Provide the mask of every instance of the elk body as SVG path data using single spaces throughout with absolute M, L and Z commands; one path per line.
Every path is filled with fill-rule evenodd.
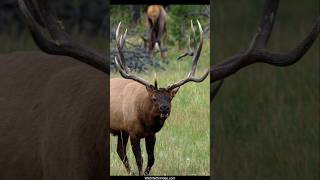
M 147 24 L 148 28 L 147 33 L 147 39 L 144 39 L 145 47 L 147 50 L 151 52 L 151 51 L 155 50 L 157 43 L 160 49 L 161 56 L 164 60 L 166 57 L 166 53 L 164 47 L 164 41 L 166 36 L 167 28 L 166 30 L 167 17 L 165 9 L 160 5 L 149 5 L 147 9 Z
M 0 80 L 1 84 L 0 95 L 0 179 L 5 180 L 50 180 L 59 179 L 64 180 L 77 179 L 81 180 L 96 179 L 107 179 L 107 173 L 106 169 L 107 163 L 107 140 L 106 135 L 108 112 L 108 94 L 107 80 L 109 76 L 72 58 L 62 56 L 50 55 L 34 51 L 36 52 L 18 52 L 0 56 Z
M 126 154 L 126 147 L 129 137 L 131 142 L 133 152 L 135 157 L 139 172 L 139 176 L 143 174 L 148 175 L 155 161 L 154 154 L 154 149 L 156 138 L 155 134 L 160 130 L 169 116 L 171 111 L 171 102 L 181 86 L 190 81 L 197 82 L 202 82 L 207 76 L 209 71 L 206 72 L 199 78 L 194 77 L 197 63 L 201 52 L 203 40 L 202 33 L 202 29 L 200 23 L 198 23 L 201 36 L 199 46 L 194 50 L 195 55 L 193 59 L 192 70 L 186 78 L 165 88 L 158 88 L 156 83 L 153 85 L 146 81 L 130 73 L 130 72 L 126 65 L 122 51 L 125 41 L 127 31 L 119 37 L 119 33 L 120 23 L 116 33 L 117 47 L 120 55 L 115 60 L 117 67 L 123 78 L 115 78 L 111 79 L 110 84 L 110 128 L 112 133 L 118 136 L 117 152 L 125 167 L 128 173 L 132 175 L 132 172 Z M 141 156 L 140 141 L 144 137 L 146 141 L 146 148 L 148 156 L 148 163 L 144 173 L 142 170 L 143 161 Z
M 154 154 L 153 154 L 156 138 L 155 134 L 161 129 L 170 113 L 171 103 L 172 98 L 174 97 L 175 91 L 171 91 L 161 90 L 157 91 L 152 89 L 148 89 L 143 85 L 134 81 L 121 78 L 115 78 L 110 80 L 110 103 L 111 107 L 110 112 L 110 128 L 112 133 L 118 136 L 117 152 L 120 158 L 123 162 L 128 173 L 132 174 L 126 154 L 126 147 L 129 136 L 140 174 L 142 176 L 142 161 L 140 145 L 140 138 L 146 138 L 146 147 L 148 155 L 148 164 L 144 173 L 148 175 L 154 162 Z M 128 94 L 132 94 L 129 97 Z

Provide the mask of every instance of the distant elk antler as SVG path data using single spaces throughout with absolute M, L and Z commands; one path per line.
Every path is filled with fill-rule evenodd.
M 210 83 L 212 84 L 229 76 L 235 73 L 239 70 L 245 67 L 255 63 L 264 63 L 276 66 L 288 66 L 293 64 L 300 60 L 309 49 L 313 43 L 316 39 L 320 31 L 320 17 L 317 18 L 315 23 L 311 31 L 303 41 L 298 44 L 295 48 L 291 50 L 286 53 L 277 53 L 267 50 L 266 47 L 273 28 L 276 17 L 279 1 L 280 0 L 266 0 L 265 3 L 263 12 L 258 29 L 252 40 L 250 45 L 247 50 L 238 54 L 232 56 L 224 60 L 220 63 L 216 65 L 211 66 L 210 73 Z M 214 85 L 211 91 L 211 100 L 213 100 L 221 86 L 222 82 L 220 82 L 219 85 Z
M 187 56 L 193 56 L 194 54 L 194 52 L 196 48 L 195 44 L 196 42 L 195 38 L 196 38 L 195 32 L 192 20 L 191 21 L 191 27 L 192 33 L 189 35 L 188 40 L 188 51 L 178 57 L 177 60 L 179 60 Z M 192 46 L 191 44 L 193 44 L 193 48 Z

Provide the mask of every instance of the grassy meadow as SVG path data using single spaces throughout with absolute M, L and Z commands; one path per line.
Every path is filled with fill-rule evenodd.
M 155 146 L 155 162 L 150 175 L 209 175 L 210 169 L 210 103 L 209 98 L 210 94 L 209 83 L 209 76 L 203 83 L 188 83 L 181 87 L 172 102 L 172 109 L 170 117 L 166 121 L 164 127 L 156 134 L 157 140 Z M 165 65 L 166 71 L 151 71 L 147 74 L 137 74 L 153 83 L 154 80 L 154 73 L 156 72 L 159 87 L 165 87 L 170 84 L 176 82 L 185 77 L 191 68 L 191 57 L 186 58 L 182 61 L 175 60 L 179 55 L 185 52 L 184 48 L 180 50 L 171 46 L 168 52 L 169 65 Z M 128 175 L 116 151 L 117 140 L 116 136 L 110 135 L 110 175 Z M 209 39 L 206 37 L 197 70 L 197 76 L 200 76 L 209 65 L 210 53 Z M 138 172 L 134 156 L 129 141 L 127 147 L 127 153 L 130 164 L 136 175 Z M 144 161 L 144 168 L 146 167 L 147 161 L 147 154 L 145 148 L 144 139 L 142 139 L 141 148 Z M 118 77 L 120 74 L 112 74 L 111 77 Z
M 319 93 L 320 68 L 319 53 L 319 38 L 304 57 L 297 63 L 289 67 L 276 67 L 264 64 L 256 64 L 241 70 L 233 76 L 226 79 L 211 108 L 212 126 L 213 152 L 211 162 L 213 166 L 211 173 L 215 179 L 246 179 L 262 180 L 267 179 L 314 180 L 319 178 L 319 119 L 320 109 L 319 102 L 320 98 Z M 214 63 L 218 63 L 222 59 L 247 48 L 256 30 L 262 10 L 263 1 L 241 0 L 236 2 L 232 1 L 215 1 L 214 23 Z M 280 2 L 277 18 L 271 38 L 268 45 L 268 49 L 278 52 L 286 52 L 296 46 L 309 32 L 315 19 L 319 14 L 319 1 L 312 0 L 306 1 L 293 1 L 285 0 Z M 234 8 L 241 4 L 241 8 Z M 232 10 L 232 14 L 226 13 Z

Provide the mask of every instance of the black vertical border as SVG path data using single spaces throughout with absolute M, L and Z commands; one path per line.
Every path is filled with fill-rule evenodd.
M 106 137 L 107 135 L 106 142 L 106 152 L 107 160 L 106 171 L 108 179 L 110 179 L 110 134 L 109 136 L 110 132 L 110 74 L 109 72 L 109 77 L 106 81 L 108 89 L 109 88 L 107 96 L 108 98 L 108 108 L 107 113 L 108 111 L 107 120 L 106 124 L 107 122 Z M 106 54 L 107 58 L 111 63 L 110 56 L 110 17 L 110 13 L 111 5 L 110 0 L 106 0 L 107 2 L 107 11 L 105 15 L 105 22 L 107 26 L 106 31 L 105 37 L 106 41 Z M 110 64 L 108 64 L 109 70 L 110 73 Z
M 214 134 L 215 130 L 215 124 L 213 112 L 213 101 L 211 101 L 210 104 L 210 179 L 212 180 L 214 179 L 213 174 L 214 176 L 214 160 L 213 158 L 215 154 L 215 138 Z M 215 39 L 214 34 L 214 0 L 210 0 L 210 68 L 214 63 L 214 53 L 215 48 L 214 39 Z M 210 85 L 210 93 L 211 91 L 211 84 L 209 81 Z M 211 75 L 209 73 L 209 79 Z

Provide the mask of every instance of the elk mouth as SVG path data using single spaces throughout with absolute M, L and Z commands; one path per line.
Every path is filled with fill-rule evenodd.
M 161 119 L 166 119 L 169 115 L 169 113 L 161 113 L 160 116 Z

